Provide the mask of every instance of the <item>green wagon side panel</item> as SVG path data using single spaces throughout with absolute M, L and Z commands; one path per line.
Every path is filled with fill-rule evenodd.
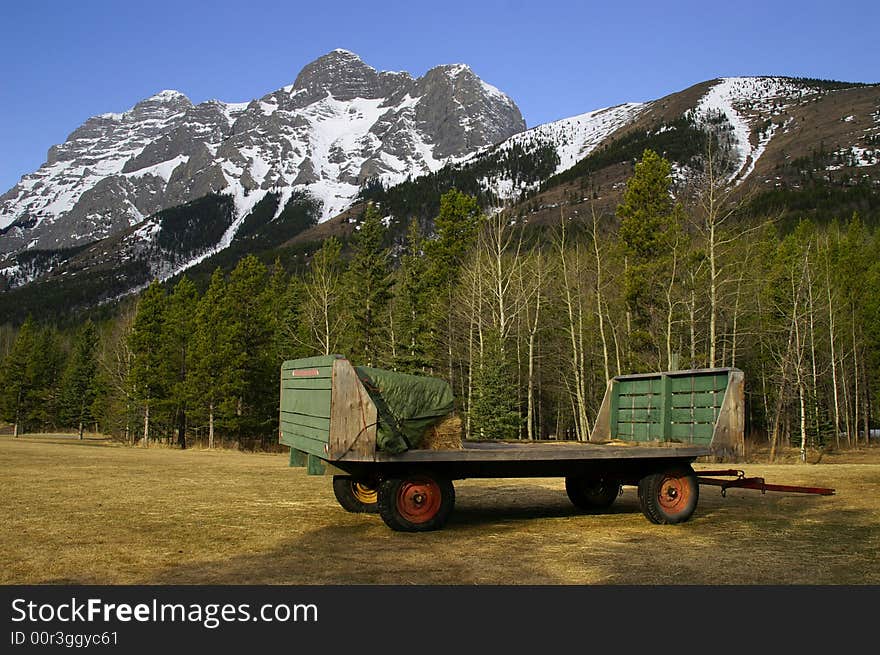
M 284 361 L 281 368 L 280 427 L 280 442 L 297 449 L 310 456 L 326 457 L 330 434 L 330 413 L 332 390 L 332 373 L 333 363 L 341 357 L 334 355 Z
M 611 437 L 628 441 L 669 441 L 708 445 L 712 442 L 715 423 L 718 419 L 728 383 L 728 372 L 708 372 L 692 371 L 680 373 L 659 373 L 655 375 L 619 376 L 611 387 Z

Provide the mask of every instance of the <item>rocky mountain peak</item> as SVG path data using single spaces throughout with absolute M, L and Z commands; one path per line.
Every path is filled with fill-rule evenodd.
M 482 81 L 465 65 L 442 66 L 417 79 L 405 72 L 378 71 L 347 50 L 333 50 L 305 66 L 292 84 L 246 102 L 208 101 L 195 105 L 180 91 L 162 90 L 121 113 L 108 113 L 88 119 L 62 143 L 52 147 L 43 166 L 25 176 L 0 199 L 0 270 L 12 270 L 14 258 L 24 250 L 53 251 L 77 247 L 130 231 L 143 236 L 143 252 L 153 254 L 148 269 L 158 274 L 168 268 L 152 250 L 159 227 L 151 232 L 137 227 L 158 213 L 216 193 L 231 198 L 235 221 L 225 226 L 224 239 L 211 247 L 228 248 L 243 220 L 268 193 L 278 197 L 278 216 L 290 198 L 305 194 L 313 201 L 317 220 L 327 220 L 348 208 L 366 183 L 376 180 L 391 186 L 411 177 L 438 170 L 451 158 L 461 158 L 526 128 L 520 112 L 508 97 Z M 27 277 L 23 272 L 12 284 L 19 284 Z
M 375 69 L 365 63 L 355 54 L 347 50 L 337 49 L 318 58 L 304 67 L 297 76 L 293 86 L 294 90 L 307 92 L 309 102 L 318 99 L 329 93 L 338 100 L 350 100 L 357 97 L 369 99 L 382 97 L 382 85 L 379 74 Z
M 179 91 L 171 90 L 163 90 L 146 99 L 139 102 L 130 110 L 131 117 L 138 120 L 154 115 L 158 118 L 164 118 L 171 115 L 185 111 L 193 106 L 188 97 Z

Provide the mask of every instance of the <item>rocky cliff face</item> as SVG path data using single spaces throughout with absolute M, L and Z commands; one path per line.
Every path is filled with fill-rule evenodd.
M 303 67 L 294 83 L 248 103 L 226 103 L 214 100 L 195 105 L 178 91 L 163 91 L 120 114 L 105 114 L 90 119 L 72 133 L 64 143 L 51 148 L 44 165 L 0 197 L 0 257 L 29 249 L 50 250 L 79 246 L 125 231 L 155 213 L 216 192 L 232 196 L 237 217 L 242 219 L 270 190 L 285 199 L 304 189 L 321 204 L 321 219 L 327 219 L 347 208 L 364 182 L 375 177 L 389 185 L 435 169 L 526 129 L 515 102 L 460 64 L 439 66 L 417 79 L 404 72 L 379 72 L 348 51 L 336 50 Z

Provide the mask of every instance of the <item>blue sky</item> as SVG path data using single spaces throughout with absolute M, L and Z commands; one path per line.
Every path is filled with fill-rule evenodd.
M 64 138 L 91 115 L 125 109 L 164 88 L 178 89 L 197 102 L 213 98 L 237 102 L 249 100 L 291 83 L 304 64 L 337 47 L 353 50 L 378 70 L 406 70 L 418 76 L 437 64 L 463 62 L 515 99 L 530 126 L 621 102 L 650 100 L 718 76 L 772 74 L 880 82 L 880 1 L 827 2 L 572 2 L 504 0 L 460 2 L 456 0 L 362 2 L 335 0 L 304 3 L 251 0 L 200 2 L 153 0 L 147 3 L 94 0 L 51 2 L 3 4 L 0 39 L 0 194 L 44 162 L 47 149 Z

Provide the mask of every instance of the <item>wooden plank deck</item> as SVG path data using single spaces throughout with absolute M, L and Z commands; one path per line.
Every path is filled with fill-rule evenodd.
M 366 459 L 358 461 L 393 462 L 468 462 L 573 461 L 672 458 L 693 458 L 710 455 L 709 447 L 669 443 L 650 444 L 570 442 L 485 442 L 465 441 L 461 450 L 411 450 L 395 455 L 379 452 L 374 459 Z M 349 462 L 355 458 L 346 457 Z

